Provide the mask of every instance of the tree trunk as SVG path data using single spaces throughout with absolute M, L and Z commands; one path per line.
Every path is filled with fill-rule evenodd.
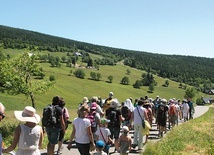
M 33 93 L 31 91 L 30 95 L 32 103 L 32 107 L 36 108 L 35 107 L 35 102 Z

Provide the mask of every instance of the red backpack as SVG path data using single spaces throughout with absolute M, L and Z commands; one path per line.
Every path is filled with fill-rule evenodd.
M 169 109 L 169 114 L 172 115 L 176 114 L 176 109 L 175 105 L 171 105 Z

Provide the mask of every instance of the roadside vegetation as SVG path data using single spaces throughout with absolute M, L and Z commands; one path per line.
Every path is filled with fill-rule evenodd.
M 143 155 L 213 155 L 214 153 L 214 108 L 213 106 L 209 108 L 209 111 L 200 117 L 189 121 L 180 125 L 176 127 L 172 130 L 162 139 L 159 142 L 155 143 L 148 143 L 146 146 L 145 153 L 144 151 Z

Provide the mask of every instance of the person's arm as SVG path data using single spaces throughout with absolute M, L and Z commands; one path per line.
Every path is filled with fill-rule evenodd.
M 108 139 L 108 143 L 109 141 L 112 145 L 114 143 L 109 134 Z
M 63 116 L 61 116 L 63 115 L 59 116 L 61 125 L 63 131 L 65 132 L 65 124 Z
M 131 151 L 132 147 L 132 139 L 129 135 L 129 151 Z
M 125 120 L 125 118 L 121 115 L 119 115 L 119 119 L 121 122 Z
M 70 149 L 72 146 L 72 142 L 75 136 L 76 130 L 74 125 L 73 123 L 73 128 L 70 138 L 67 148 L 70 150 Z
M 6 149 L 3 150 L 3 153 L 8 153 L 14 150 L 16 147 L 18 143 L 20 134 L 21 134 L 21 127 L 19 126 L 17 126 L 14 133 L 14 136 L 12 144 Z
M 87 133 L 89 137 L 91 143 L 93 147 L 93 149 L 95 149 L 95 145 L 93 135 L 91 130 L 91 126 L 87 127 L 86 131 L 87 129 Z
M 146 110 L 144 108 L 144 116 L 145 120 L 149 121 L 148 118 L 148 116 Z
M 134 116 L 134 112 L 133 110 L 130 120 L 130 128 L 129 126 L 130 129 L 133 128 L 133 124 Z
M 41 127 L 40 134 L 39 145 L 39 149 L 43 148 L 42 147 L 43 137 L 43 129 Z
M 121 139 L 122 135 L 121 134 L 118 140 L 118 146 L 120 149 L 121 143 Z

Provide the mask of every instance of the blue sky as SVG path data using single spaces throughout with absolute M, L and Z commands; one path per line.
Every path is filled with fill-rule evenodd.
M 30 30 L 52 35 L 90 43 L 112 47 L 156 53 L 167 54 L 186 55 L 208 57 L 214 58 L 214 0 L 59 0 L 4 0 L 0 0 L 0 25 L 1 25 Z

